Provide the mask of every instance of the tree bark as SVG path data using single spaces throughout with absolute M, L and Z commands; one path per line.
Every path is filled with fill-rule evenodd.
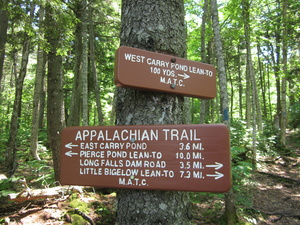
M 205 63 L 207 63 L 206 56 L 206 46 L 205 42 L 206 32 L 206 28 L 208 13 L 208 5 L 209 1 L 207 0 L 205 0 L 204 4 L 202 20 L 201 29 L 201 61 Z M 199 122 L 200 124 L 204 124 L 205 122 L 206 110 L 206 106 L 209 100 L 202 99 L 200 104 L 200 117 Z
M 239 115 L 241 120 L 243 120 L 243 90 L 242 78 L 241 69 L 241 58 L 240 49 L 240 45 L 237 46 L 238 50 L 238 81 L 239 97 Z
M 220 97 L 221 99 L 221 113 L 223 117 L 222 119 L 223 123 L 227 125 L 228 126 L 230 125 L 229 114 L 229 106 L 227 86 L 227 79 L 226 75 L 225 62 L 223 52 L 222 42 L 221 38 L 219 21 L 218 16 L 218 10 L 216 0 L 211 0 L 212 14 L 214 37 L 215 48 L 218 66 L 217 66 L 219 78 Z
M 57 21 L 52 17 L 53 11 L 49 3 L 46 7 L 46 17 L 45 19 L 47 28 L 45 32 L 45 36 L 51 48 L 48 54 L 48 65 L 47 84 L 48 88 L 47 95 L 48 93 L 47 103 L 47 120 L 48 124 L 47 128 L 48 132 L 48 145 L 52 152 L 52 156 L 54 165 L 55 179 L 59 181 L 60 157 L 60 153 L 61 131 L 65 127 L 64 108 L 63 82 L 62 63 L 62 56 L 58 55 L 57 51 L 60 41 L 60 32 L 62 32 L 57 24 Z
M 73 84 L 71 101 L 70 106 L 70 114 L 68 120 L 68 126 L 79 126 L 81 122 L 82 114 L 82 106 L 83 84 L 82 62 L 83 46 L 83 40 L 82 36 L 83 32 L 82 33 L 83 27 L 83 12 L 84 10 L 83 1 L 79 0 L 81 1 L 76 1 L 76 4 L 73 9 L 75 15 L 78 20 L 76 24 L 75 32 L 74 36 L 75 36 L 74 46 L 75 54 L 74 78 Z
M 96 67 L 95 56 L 95 36 L 94 31 L 93 12 L 92 7 L 89 7 L 89 28 L 90 48 L 90 61 L 92 73 L 93 80 L 94 84 L 94 88 L 96 101 L 97 115 L 98 123 L 99 125 L 103 125 L 103 118 L 102 107 L 100 97 L 100 90 L 97 73 Z
M 6 9 L 7 5 L 7 0 L 2 0 L 0 4 L 0 91 L 1 89 L 1 83 L 3 75 L 3 69 L 5 54 L 5 46 L 7 37 L 8 19 L 8 14 Z
M 22 101 L 23 85 L 25 77 L 27 73 L 27 67 L 29 58 L 31 41 L 31 37 L 24 31 L 24 39 L 22 53 L 21 66 L 19 74 L 16 78 L 15 91 L 15 96 L 13 109 L 10 126 L 10 132 L 6 152 L 6 173 L 8 177 L 11 177 L 14 173 L 17 167 L 17 160 L 16 156 L 17 152 L 17 133 L 19 126 L 19 119 L 21 116 L 21 105 Z M 34 12 L 35 8 L 32 2 L 29 13 L 31 20 L 34 16 Z M 17 75 L 16 70 L 15 73 Z
M 219 21 L 218 14 L 217 0 L 211 0 L 212 19 L 213 23 L 214 36 L 214 40 L 216 51 L 219 79 L 219 83 L 221 103 L 222 119 L 223 123 L 230 127 L 230 122 L 228 108 L 228 101 L 227 82 L 226 75 L 225 62 L 223 54 L 223 48 L 221 38 Z M 232 188 L 225 194 L 225 213 L 227 221 L 227 224 L 238 224 L 238 219 L 236 209 L 234 193 Z
M 149 0 L 145 1 L 139 0 L 123 0 L 122 9 L 121 45 L 129 46 L 151 51 L 174 55 L 180 57 L 185 57 L 186 51 L 186 38 L 184 20 L 184 4 L 183 0 Z M 124 225 L 131 224 L 189 224 L 189 207 L 188 194 L 184 192 L 125 190 L 118 191 L 117 202 L 117 220 L 116 224 L 120 224 Z M 119 88 L 117 91 L 116 108 L 116 125 L 125 125 L 168 124 L 183 124 L 183 116 L 184 98 L 175 95 Z
M 263 70 L 263 65 L 260 58 L 261 51 L 260 48 L 261 50 L 260 44 L 258 39 L 257 42 L 257 56 L 259 68 L 260 80 L 262 96 L 263 106 L 263 117 L 266 119 L 268 119 L 267 106 L 266 92 L 267 88 L 266 87 L 266 83 L 265 74 Z
M 19 126 L 19 119 L 21 115 L 21 106 L 24 80 L 27 73 L 27 67 L 30 50 L 30 43 L 31 43 L 30 39 L 26 34 L 25 40 L 23 44 L 22 60 L 21 65 L 20 72 L 16 80 L 15 96 L 13 109 L 10 126 L 10 132 L 8 141 L 7 145 L 6 158 L 6 176 L 11 177 L 14 173 L 16 169 L 16 164 L 17 138 L 17 133 Z
M 286 146 L 286 137 L 287 117 L 286 103 L 287 91 L 287 78 L 286 78 L 288 74 L 287 69 L 287 41 L 288 33 L 287 28 L 288 30 L 287 13 L 288 4 L 287 0 L 282 1 L 282 21 L 283 25 L 282 42 L 282 57 L 283 71 L 283 75 L 281 85 L 281 108 L 282 112 L 280 128 L 280 141 L 283 146 Z
M 243 9 L 242 12 L 244 20 L 244 30 L 246 46 L 247 51 L 246 64 L 246 70 L 247 82 L 249 82 L 249 88 L 252 87 L 252 118 L 252 163 L 255 169 L 256 165 L 256 145 L 257 121 L 257 117 L 256 112 L 257 114 L 256 99 L 256 81 L 253 73 L 254 73 L 252 65 L 252 59 L 250 43 L 250 26 L 249 22 L 250 18 L 250 4 L 248 0 L 242 0 L 242 5 Z M 250 92 L 249 93 L 247 92 L 248 96 Z
M 87 4 L 86 0 L 82 0 L 82 7 L 83 5 L 82 14 L 82 21 L 81 19 L 82 25 L 82 55 L 81 53 L 82 61 L 82 76 L 82 83 L 83 87 L 82 92 L 82 125 L 84 126 L 88 126 L 89 124 L 89 120 L 88 93 L 88 49 L 87 20 Z
M 34 158 L 38 160 L 40 160 L 40 158 L 38 154 L 38 139 L 39 123 L 41 114 L 40 111 L 42 110 L 41 105 L 41 100 L 43 97 L 43 92 L 44 80 L 45 72 L 46 54 L 44 50 L 42 49 L 40 45 L 39 44 L 37 55 L 37 65 L 35 81 L 35 85 L 33 101 L 32 125 L 31 130 L 30 147 L 31 153 Z M 42 22 L 43 24 L 44 13 L 44 9 L 40 8 L 39 16 L 40 20 L 40 33 L 43 33 Z

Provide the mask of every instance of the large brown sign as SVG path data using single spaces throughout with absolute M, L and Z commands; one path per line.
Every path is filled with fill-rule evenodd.
M 134 88 L 165 92 L 200 98 L 209 99 L 216 97 L 216 70 L 212 65 L 188 60 L 169 55 L 146 51 L 134 48 L 122 46 L 117 50 L 115 62 L 115 82 L 117 86 Z
M 190 191 L 215 192 L 226 192 L 231 186 L 231 179 L 229 141 L 229 133 L 226 125 L 146 125 L 144 126 L 110 126 L 84 127 L 69 127 L 64 129 L 62 133 L 61 152 L 61 166 L 60 183 L 68 185 L 77 185 L 116 188 L 159 190 Z

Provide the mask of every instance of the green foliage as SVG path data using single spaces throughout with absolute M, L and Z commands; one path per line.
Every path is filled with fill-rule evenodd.
M 242 147 L 238 147 L 233 146 L 231 149 L 232 163 L 233 161 L 232 168 L 233 184 L 233 188 L 236 194 L 236 203 L 242 207 L 250 207 L 251 205 L 250 194 L 245 186 L 251 179 L 253 169 L 253 165 L 249 158 L 247 157 L 248 149 Z
M 99 220 L 97 224 L 114 224 L 115 220 L 115 213 L 112 208 L 112 207 L 108 205 L 105 201 L 101 202 L 102 201 L 96 201 L 92 203 L 92 207 L 93 207 L 95 212 L 100 216 Z
M 0 128 L 1 135 L 0 136 L 0 163 L 1 165 L 5 165 L 5 161 L 6 147 L 6 143 L 8 139 L 7 130 L 3 129 Z
M 81 216 L 76 214 L 72 214 L 71 216 L 72 220 L 72 224 L 75 225 L 85 225 L 87 224 L 86 220 L 81 217 Z
M 81 200 L 77 193 L 73 194 L 72 195 L 70 199 L 69 206 L 72 208 L 68 211 L 71 215 L 72 220 L 72 224 L 80 225 L 84 225 L 86 224 L 86 220 L 80 215 L 79 216 L 77 212 L 81 212 L 87 214 L 90 212 L 89 204 Z
M 237 119 L 232 118 L 234 119 L 231 120 L 230 133 L 231 146 L 243 146 L 248 142 L 247 139 L 247 131 L 245 127 L 245 122 Z
M 224 194 L 220 193 L 213 193 L 197 192 L 190 192 L 190 198 L 193 203 L 201 203 L 205 201 L 214 201 L 215 199 L 219 200 L 224 198 Z
M 85 202 L 80 199 L 77 194 L 73 194 L 70 200 L 69 205 L 70 207 L 74 209 L 78 209 L 80 211 L 84 213 L 88 213 L 90 211 L 88 203 Z
M 7 194 L 15 193 L 17 191 L 16 188 L 16 182 L 21 178 L 19 177 L 15 177 L 11 178 L 8 178 L 0 180 L 0 198 L 3 197 L 5 197 L 9 195 Z
M 289 119 L 289 123 L 292 128 L 300 128 L 300 102 L 299 102 L 297 103 L 296 103 L 292 105 L 291 106 L 289 112 L 290 112 L 289 115 L 290 115 Z
M 190 192 L 190 198 L 193 203 L 200 204 L 204 204 L 209 206 L 202 209 L 201 210 L 201 216 L 202 216 L 209 219 L 206 219 L 205 224 L 212 224 L 210 223 L 217 224 L 223 224 L 222 214 L 220 214 L 224 208 L 224 194 L 214 193 L 194 192 Z
M 31 183 L 31 185 L 33 185 L 37 187 L 47 187 L 55 185 L 54 172 L 52 165 L 50 166 L 48 161 L 44 160 L 31 160 L 33 161 L 28 161 L 26 164 L 22 165 L 20 165 L 20 169 L 23 170 L 30 170 L 34 173 L 32 175 L 28 177 L 28 179 Z

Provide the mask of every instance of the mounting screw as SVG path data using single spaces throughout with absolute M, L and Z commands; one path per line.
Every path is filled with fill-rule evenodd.
M 177 85 L 176 84 L 172 84 L 170 85 L 172 89 L 175 89 Z
M 176 62 L 176 58 L 172 58 L 171 61 L 173 63 L 175 63 Z
M 133 143 L 136 141 L 133 137 L 130 141 Z

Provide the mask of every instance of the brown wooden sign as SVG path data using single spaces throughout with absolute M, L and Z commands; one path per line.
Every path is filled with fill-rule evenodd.
M 130 47 L 122 46 L 116 51 L 115 66 L 115 82 L 117 86 L 142 89 L 172 93 L 187 96 L 207 99 L 216 98 L 216 70 L 212 65 L 188 60 L 169 55 L 146 51 Z
M 226 125 L 146 125 L 144 126 L 110 126 L 84 127 L 69 127 L 64 129 L 62 133 L 61 152 L 61 166 L 60 183 L 67 185 L 76 185 L 118 188 L 160 190 L 189 191 L 216 192 L 226 192 L 231 186 L 231 179 L 229 141 L 229 133 Z

